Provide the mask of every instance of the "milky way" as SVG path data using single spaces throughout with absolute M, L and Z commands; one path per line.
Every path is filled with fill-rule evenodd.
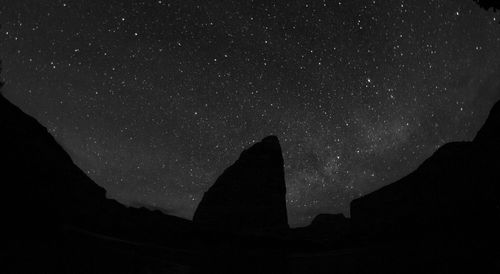
M 243 149 L 270 134 L 278 135 L 284 152 L 289 220 L 292 226 L 305 225 L 318 213 L 348 213 L 349 201 L 398 179 L 414 169 L 439 146 L 448 141 L 470 140 L 484 121 L 490 107 L 500 96 L 500 27 L 498 14 L 480 9 L 471 1 L 422 0 L 404 1 L 107 1 L 12 1 L 0 8 L 2 21 L 0 55 L 3 60 L 4 95 L 47 127 L 69 152 L 77 164 L 108 191 L 109 196 L 127 204 L 159 207 L 174 215 L 190 218 L 203 194 L 225 168 L 235 161 Z

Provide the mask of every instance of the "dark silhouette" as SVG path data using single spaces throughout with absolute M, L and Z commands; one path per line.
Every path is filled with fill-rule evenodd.
M 285 231 L 288 227 L 286 205 L 286 188 L 284 174 L 282 153 L 278 138 L 274 136 L 269 136 L 242 152 L 238 160 L 231 166 L 225 170 L 203 197 L 196 211 L 193 219 L 194 223 L 210 227 L 215 229 L 259 234 L 263 233 Z
M 4 83 L 0 77 L 0 93 L 1 93 L 3 85 L 4 85 Z M 1 76 L 2 68 L 2 62 L 0 59 L 0 74 Z M 1 26 L 0 24 L 0 28 L 1 30 Z
M 193 225 L 191 221 L 143 208 L 127 207 L 106 197 L 106 191 L 95 183 L 75 165 L 69 155 L 38 121 L 23 112 L 4 97 L 0 96 L 0 144 L 1 159 L 0 166 L 2 194 L 0 209 L 4 231 L 2 245 L 2 261 L 7 263 L 7 269 L 17 273 L 58 272 L 101 273 L 121 272 L 130 273 L 167 273 L 178 270 L 182 274 L 188 267 L 193 271 L 211 268 L 213 272 L 222 273 L 248 272 L 253 273 L 265 271 L 271 267 L 281 266 L 284 256 L 283 250 L 290 246 L 284 240 L 267 237 L 243 236 L 229 232 L 208 231 Z M 255 155 L 251 149 L 249 157 L 271 157 L 267 164 L 276 167 L 276 155 L 282 156 L 280 151 Z M 275 140 L 266 139 L 262 146 L 255 146 L 259 150 L 269 151 L 275 149 Z M 280 223 L 282 227 L 287 228 L 285 211 Z M 276 172 L 270 168 L 267 178 L 274 178 Z M 284 211 L 284 188 L 283 197 L 279 197 Z
M 0 181 L 2 189 L 0 212 L 4 229 L 1 258 L 10 272 L 52 272 L 107 273 L 112 272 L 141 273 L 308 273 L 375 273 L 382 272 L 455 273 L 460 271 L 494 273 L 500 271 L 500 235 L 500 157 L 500 102 L 496 103 L 484 125 L 471 142 L 453 142 L 441 147 L 415 171 L 398 181 L 351 202 L 351 219 L 339 215 L 319 214 L 308 227 L 288 229 L 285 202 L 285 187 L 281 149 L 277 137 L 269 136 L 243 152 L 238 160 L 219 177 L 200 203 L 193 222 L 144 208 L 130 208 L 106 197 L 105 190 L 97 185 L 73 163 L 67 152 L 36 120 L 23 112 L 4 97 L 0 95 Z
M 310 225 L 293 229 L 289 232 L 291 238 L 308 242 L 314 244 L 314 248 L 325 250 L 336 248 L 334 249 L 345 247 L 352 244 L 352 232 L 350 219 L 345 217 L 343 214 L 318 214 L 313 220 Z
M 474 240 L 484 239 L 485 243 L 497 237 L 496 231 L 500 231 L 500 174 L 498 170 L 500 164 L 500 103 L 496 103 L 492 110 L 486 122 L 472 142 L 457 142 L 449 143 L 441 147 L 415 171 L 398 181 L 353 201 L 351 205 L 351 212 L 352 222 L 360 234 L 381 237 L 400 238 L 421 237 L 432 235 L 452 239 L 461 238 L 465 240 L 471 240 L 470 235 L 475 235 Z
M 0 214 L 5 238 L 1 245 L 8 250 L 12 259 L 6 260 L 13 268 L 23 272 L 23 267 L 35 267 L 66 271 L 71 271 L 63 268 L 72 251 L 80 253 L 70 258 L 97 258 L 101 252 L 106 253 L 111 251 L 97 248 L 106 237 L 119 239 L 125 241 L 184 247 L 190 243 L 178 241 L 179 237 L 191 231 L 191 221 L 142 208 L 129 208 L 115 201 L 106 198 L 106 191 L 97 185 L 73 163 L 70 157 L 63 148 L 35 119 L 25 114 L 4 97 L 0 95 L 0 118 L 1 184 L 2 194 L 0 209 Z M 83 259 L 67 267 L 90 267 L 89 272 L 93 270 L 88 261 Z M 109 262 L 117 257 L 102 254 L 101 260 Z M 32 264 L 25 262 L 31 260 L 37 262 Z
M 495 11 L 500 10 L 500 1 L 496 0 L 474 0 L 480 7 L 486 10 L 488 10 L 491 8 Z

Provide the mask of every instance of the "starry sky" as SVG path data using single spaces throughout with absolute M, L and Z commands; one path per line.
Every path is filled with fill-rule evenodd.
M 284 153 L 288 213 L 291 226 L 305 226 L 318 213 L 349 213 L 349 201 L 394 181 L 413 170 L 439 146 L 450 141 L 471 140 L 485 119 L 490 107 L 500 98 L 500 14 L 481 9 L 472 1 L 435 0 L 269 1 L 220 1 L 44 0 L 38 1 L 8 0 L 9 4 L 0 6 L 0 57 L 3 61 L 4 96 L 38 119 L 68 151 L 76 163 L 97 183 L 107 189 L 110 197 L 129 205 L 145 205 L 162 209 L 170 214 L 190 219 L 203 194 L 228 165 L 236 160 L 243 149 L 272 133 L 279 137 Z

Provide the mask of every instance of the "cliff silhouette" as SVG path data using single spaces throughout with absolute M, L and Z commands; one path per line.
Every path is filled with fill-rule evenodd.
M 278 233 L 289 229 L 287 218 L 286 203 L 286 187 L 285 183 L 282 153 L 278 138 L 274 136 L 268 136 L 241 153 L 241 155 L 237 161 L 223 172 L 205 194 L 197 208 L 193 219 L 194 223 L 220 230 L 227 230 L 248 233 Z
M 493 107 L 485 123 L 472 142 L 455 142 L 444 145 L 414 171 L 396 182 L 351 202 L 351 218 L 333 214 L 319 214 L 308 227 L 290 229 L 287 224 L 282 156 L 278 138 L 271 135 L 244 151 L 236 162 L 225 170 L 204 196 L 196 212 L 193 222 L 148 209 L 127 207 L 106 197 L 106 192 L 77 167 L 61 145 L 34 119 L 0 95 L 0 129 L 2 198 L 1 203 L 2 225 L 6 230 L 3 235 L 3 258 L 15 272 L 72 272 L 76 269 L 84 273 L 106 272 L 241 273 L 324 273 L 411 272 L 415 273 L 469 271 L 494 272 L 499 270 L 500 188 L 500 158 L 500 102 Z
M 43 125 L 0 95 L 0 142 L 1 160 L 0 167 L 2 194 L 0 210 L 4 230 L 2 245 L 2 261 L 7 262 L 6 269 L 18 273 L 49 272 L 73 273 L 77 270 L 81 273 L 138 273 L 182 271 L 195 267 L 202 270 L 211 267 L 218 273 L 230 273 L 241 264 L 247 265 L 245 272 L 255 273 L 282 259 L 283 250 L 290 246 L 282 239 L 277 239 L 270 236 L 240 235 L 246 230 L 207 229 L 202 225 L 195 225 L 192 221 L 165 214 L 158 210 L 128 207 L 106 197 L 106 191 L 94 182 L 74 164 L 70 156 Z M 276 144 L 266 139 L 265 143 L 257 145 L 245 152 L 238 164 L 245 162 L 256 169 L 254 156 L 262 160 L 268 156 L 266 182 L 271 183 L 276 180 L 274 188 L 279 189 L 278 206 L 281 219 L 278 223 L 270 216 L 266 217 L 270 224 L 277 224 L 280 229 L 287 229 L 284 181 L 283 177 L 281 150 L 275 152 Z M 244 167 L 231 175 L 241 179 L 241 174 L 248 175 L 248 170 Z M 254 210 L 250 218 L 257 218 L 262 211 Z M 263 220 L 255 220 L 258 225 L 247 231 L 253 232 L 255 227 L 269 228 L 258 224 Z M 246 190 L 256 193 L 249 184 Z M 209 213 L 215 216 L 220 213 L 216 210 Z M 268 197 L 269 204 L 274 202 L 273 198 Z M 233 220 L 232 224 L 237 226 L 238 222 Z M 221 271 L 221 265 L 228 271 Z M 262 149 L 262 153 L 253 153 Z M 246 206 L 239 206 L 242 211 Z
M 130 251 L 147 244 L 166 245 L 171 247 L 186 246 L 186 242 L 177 240 L 192 231 L 192 226 L 190 221 L 143 208 L 130 208 L 106 197 L 106 191 L 95 183 L 81 170 L 76 166 L 63 148 L 36 119 L 26 114 L 4 97 L 0 95 L 0 118 L 1 184 L 2 194 L 0 209 L 4 238 L 2 242 L 6 261 L 17 272 L 45 271 L 49 268 L 53 271 L 70 272 L 75 268 L 89 267 L 88 272 L 92 272 L 106 261 L 111 268 L 114 264 L 113 259 L 118 260 L 118 255 L 126 257 L 122 251 L 116 252 L 117 248 Z M 77 260 L 72 263 L 64 263 L 65 259 Z M 107 260 L 98 259 L 99 254 Z M 101 263 L 92 264 L 93 260 Z M 123 244 L 128 241 L 134 244 Z
M 472 142 L 454 142 L 443 145 L 431 157 L 426 160 L 413 172 L 398 181 L 353 201 L 351 205 L 351 218 L 357 233 L 367 237 L 390 238 L 403 238 L 431 236 L 449 240 L 465 240 L 482 241 L 484 245 L 494 239 L 498 240 L 497 231 L 500 231 L 500 176 L 498 172 L 500 165 L 500 103 L 496 102 L 485 123 Z
M 342 215 L 322 214 L 318 215 L 309 226 L 291 230 L 292 238 L 310 241 L 324 247 L 325 251 L 319 252 L 324 258 L 309 257 L 307 266 L 300 270 L 300 264 L 294 265 L 293 269 L 327 274 L 332 269 L 340 273 L 500 273 L 500 172 L 500 101 L 492 108 L 486 121 L 471 142 L 453 142 L 443 145 L 414 171 L 397 181 L 352 201 L 351 206 L 351 218 L 346 218 Z M 325 262 L 326 258 L 335 261 L 335 267 Z
M 474 0 L 480 7 L 486 10 L 493 9 L 494 13 L 495 12 L 498 10 L 500 10 L 500 3 L 496 0 Z
M 2 215 L 11 220 L 12 229 L 16 231 L 29 231 L 31 235 L 35 232 L 44 232 L 52 230 L 58 225 L 62 224 L 74 226 L 96 232 L 103 232 L 112 231 L 121 235 L 137 235 L 136 230 L 143 230 L 152 233 L 164 233 L 165 229 L 175 226 L 183 227 L 190 222 L 180 218 L 166 215 L 158 211 L 153 211 L 143 208 L 129 208 L 113 200 L 106 198 L 106 191 L 95 183 L 81 170 L 75 165 L 69 155 L 38 121 L 23 112 L 4 97 L 0 95 L 0 144 L 2 148 L 2 188 L 4 193 L 9 193 L 2 198 Z M 127 220 L 123 220 L 126 214 Z

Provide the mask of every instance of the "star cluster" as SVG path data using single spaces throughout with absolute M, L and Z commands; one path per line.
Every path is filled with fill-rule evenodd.
M 424 0 L 294 1 L 98 1 L 36 1 L 18 0 L 0 8 L 2 20 L 0 55 L 4 62 L 5 96 L 38 119 L 68 150 L 77 164 L 109 192 L 109 196 L 128 204 L 162 208 L 172 214 L 190 218 L 203 194 L 225 168 L 235 161 L 243 149 L 272 133 L 279 137 L 284 152 L 289 220 L 292 226 L 305 225 L 318 213 L 347 213 L 350 200 L 396 180 L 414 169 L 444 142 L 471 139 L 484 120 L 490 107 L 500 96 L 500 28 L 498 14 L 482 10 L 471 1 Z

